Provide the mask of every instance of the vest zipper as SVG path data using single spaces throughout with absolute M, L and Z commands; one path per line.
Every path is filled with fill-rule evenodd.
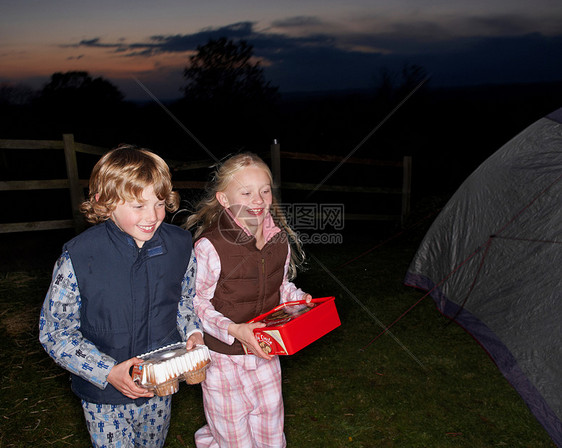
M 264 310 L 264 308 L 267 292 L 266 284 L 267 282 L 265 270 L 265 259 L 262 255 L 261 260 L 262 274 L 261 278 L 263 279 L 261 280 L 262 284 L 262 297 L 261 295 L 259 302 L 258 300 L 256 311 L 257 311 L 257 315 L 259 315 L 268 310 Z
M 131 341 L 132 355 L 130 356 L 136 356 L 137 350 L 136 336 L 137 330 L 136 322 L 137 316 L 136 302 L 137 300 L 135 286 L 135 280 L 134 273 L 141 257 L 141 252 L 142 248 L 138 247 L 135 243 L 136 256 L 134 261 L 131 266 L 130 274 L 130 278 L 131 302 L 133 306 L 131 308 L 131 329 L 133 337 Z M 148 321 L 150 322 L 150 318 Z

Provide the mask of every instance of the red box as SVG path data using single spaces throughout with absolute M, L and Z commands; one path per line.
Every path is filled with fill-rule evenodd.
M 265 313 L 249 321 L 248 323 L 265 322 L 265 327 L 254 329 L 254 333 L 264 351 L 272 355 L 290 355 L 295 353 L 341 325 L 335 305 L 335 297 L 325 297 L 311 300 L 316 305 L 311 308 L 305 305 L 305 300 L 284 303 Z M 247 354 L 251 353 L 243 346 Z

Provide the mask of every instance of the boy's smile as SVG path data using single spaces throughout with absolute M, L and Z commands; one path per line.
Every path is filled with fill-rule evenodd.
M 130 235 L 135 241 L 139 248 L 143 246 L 144 242 L 149 241 L 165 218 L 165 201 L 157 198 L 155 194 L 152 186 L 147 186 L 143 191 L 142 197 L 144 201 L 126 201 L 119 204 L 112 213 L 111 218 L 120 229 Z

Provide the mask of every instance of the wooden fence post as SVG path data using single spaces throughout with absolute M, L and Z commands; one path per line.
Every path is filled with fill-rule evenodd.
M 403 156 L 403 174 L 402 197 L 401 224 L 403 227 L 405 224 L 405 222 L 410 212 L 411 190 L 412 164 L 412 156 Z
M 276 198 L 281 202 L 281 164 L 280 149 L 280 145 L 276 139 L 272 143 L 270 150 L 271 150 L 271 164 L 273 179 L 273 190 Z
M 70 191 L 72 211 L 73 214 L 74 226 L 77 233 L 81 232 L 85 227 L 85 223 L 82 215 L 79 209 L 80 205 L 84 200 L 84 196 L 82 188 L 80 184 L 75 147 L 73 134 L 63 134 L 63 140 L 65 159 Z

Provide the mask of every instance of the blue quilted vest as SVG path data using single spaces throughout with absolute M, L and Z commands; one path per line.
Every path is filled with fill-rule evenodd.
M 176 322 L 178 305 L 181 295 L 181 284 L 191 256 L 192 242 L 190 233 L 175 226 L 163 223 L 152 238 L 140 249 L 129 235 L 119 229 L 112 221 L 108 220 L 87 230 L 66 244 L 64 249 L 69 252 L 76 275 L 81 298 L 80 321 L 82 334 L 102 352 L 114 358 L 118 363 L 165 345 L 181 341 Z M 90 402 L 108 404 L 121 404 L 133 402 L 109 384 L 102 390 L 76 375 L 72 375 L 72 390 L 81 398 Z M 146 399 L 137 399 L 137 405 Z

